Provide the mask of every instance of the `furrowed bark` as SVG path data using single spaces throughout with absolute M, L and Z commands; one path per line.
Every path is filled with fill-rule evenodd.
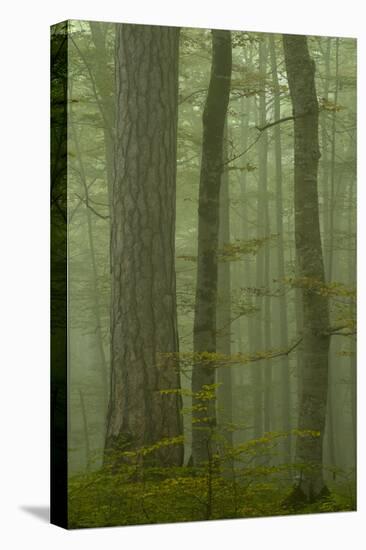
M 120 25 L 117 30 L 116 59 L 117 64 L 115 177 L 112 192 L 111 263 L 112 282 L 111 317 L 111 383 L 106 442 L 106 455 L 154 444 L 165 438 L 174 438 L 182 434 L 180 379 L 177 361 L 178 345 L 176 299 L 175 253 L 176 161 L 179 28 L 133 25 Z M 165 447 L 148 457 L 160 465 L 182 465 L 184 446 L 177 444 Z M 163 389 L 174 389 L 177 393 L 161 394 Z

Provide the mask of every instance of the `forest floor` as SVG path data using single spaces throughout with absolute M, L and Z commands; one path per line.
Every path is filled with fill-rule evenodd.
M 255 468 L 248 472 L 231 475 L 216 471 L 201 471 L 188 467 L 164 469 L 151 468 L 132 472 L 131 468 L 124 468 L 118 472 L 108 472 L 103 469 L 92 473 L 72 477 L 69 481 L 69 527 L 74 528 L 165 523 L 258 517 L 343 511 L 352 511 L 356 509 L 354 492 L 350 483 L 332 483 L 329 487 L 329 494 L 315 503 L 291 506 L 285 503 L 292 490 L 292 485 L 279 476 L 278 468 Z

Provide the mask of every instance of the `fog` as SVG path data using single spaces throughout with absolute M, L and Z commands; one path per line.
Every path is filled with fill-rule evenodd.
M 319 161 L 314 196 L 295 209 L 296 150 L 301 132 L 294 119 L 298 79 L 289 87 L 291 59 L 285 58 L 282 35 L 249 32 L 176 29 L 72 21 L 68 23 L 67 96 L 68 431 L 69 518 L 71 527 L 224 518 L 355 509 L 356 421 L 355 305 L 356 171 L 356 43 L 355 39 L 307 36 L 307 49 L 315 65 L 315 86 L 318 108 Z M 325 307 L 329 315 L 329 348 L 321 367 L 314 344 L 312 353 L 308 342 Z M 325 279 L 306 273 L 299 243 L 307 234 L 306 253 L 321 258 Z M 300 227 L 300 215 L 305 227 L 320 223 L 321 248 L 316 249 L 316 237 Z M 225 65 L 229 73 L 228 105 L 225 110 L 225 89 L 217 76 Z M 315 469 L 318 477 L 305 486 L 307 467 Z M 309 439 L 316 440 L 318 461 L 310 447 L 300 449 Z M 225 122 L 220 145 L 220 108 Z M 307 426 L 306 413 L 315 421 Z M 288 39 L 286 57 L 292 51 Z

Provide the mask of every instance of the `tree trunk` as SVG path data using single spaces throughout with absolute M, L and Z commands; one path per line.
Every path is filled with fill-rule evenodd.
M 335 108 L 338 101 L 338 80 L 339 64 L 338 60 L 339 56 L 339 39 L 336 37 L 335 60 L 335 74 L 334 107 L 332 114 L 332 135 L 331 148 L 330 171 L 330 189 L 329 212 L 329 240 L 328 261 L 327 278 L 330 283 L 333 277 L 333 267 L 334 245 L 334 214 L 336 197 L 335 188 L 335 172 L 336 168 L 335 164 L 336 160 L 336 112 Z
M 262 294 L 266 281 L 266 275 L 265 271 L 268 260 L 267 244 L 263 242 L 256 253 L 256 277 L 255 286 L 258 292 L 255 299 L 255 305 L 257 309 L 254 319 L 254 332 L 253 353 L 264 351 L 268 338 L 265 317 L 268 307 L 267 299 Z M 254 408 L 253 415 L 253 435 L 254 439 L 262 437 L 264 429 L 269 429 L 268 404 L 268 394 L 265 387 L 271 377 L 270 366 L 266 361 L 264 367 L 262 361 L 252 365 L 252 380 Z M 267 237 L 268 223 L 267 186 L 267 163 L 268 141 L 267 132 L 263 132 L 257 145 L 258 159 L 258 176 L 256 237 L 260 242 Z M 259 109 L 257 109 L 257 119 L 259 128 L 266 125 L 266 99 L 265 95 L 266 75 L 265 67 L 267 56 L 267 48 L 263 37 L 259 45 L 259 67 L 261 91 L 259 97 Z
M 222 257 L 218 264 L 218 290 L 217 313 L 217 351 L 227 356 L 231 356 L 231 341 L 232 337 L 231 314 L 231 265 L 230 261 L 225 261 L 225 257 Z M 233 432 L 229 428 L 233 421 L 232 382 L 232 369 L 228 364 L 217 370 L 217 381 L 220 385 L 217 393 L 218 415 L 218 424 L 229 446 L 233 446 Z M 225 170 L 222 175 L 220 194 L 219 217 L 219 250 L 223 251 L 226 246 L 230 245 L 230 206 L 229 183 L 229 171 Z M 228 157 L 227 145 L 228 135 L 226 122 L 225 139 L 224 149 L 225 153 L 224 157 L 226 161 Z
M 90 22 L 91 35 L 97 52 L 95 69 L 94 70 L 96 90 L 100 98 L 98 102 L 102 117 L 105 149 L 106 169 L 108 193 L 109 204 L 111 206 L 112 196 L 114 157 L 115 116 L 115 99 L 113 94 L 115 87 L 113 70 L 108 69 L 108 63 L 109 59 L 106 41 L 108 29 L 111 25 L 106 23 L 94 22 Z
M 302 282 L 303 336 L 303 354 L 302 377 L 298 427 L 301 432 L 296 441 L 296 460 L 299 470 L 297 494 L 308 501 L 316 500 L 325 489 L 323 477 L 323 443 L 327 401 L 328 381 L 329 329 L 329 310 L 328 299 L 316 290 L 325 283 L 324 265 L 320 233 L 318 194 L 318 164 L 320 156 L 318 137 L 318 124 L 319 112 L 315 84 L 315 64 L 309 54 L 306 37 L 302 36 L 284 35 L 283 39 L 287 74 L 293 109 L 294 121 L 295 203 L 295 238 L 298 272 L 298 276 Z
M 116 125 L 115 176 L 112 195 L 111 254 L 112 286 L 111 314 L 111 385 L 106 438 L 106 452 L 148 446 L 166 438 L 182 436 L 180 381 L 177 358 L 178 348 L 175 261 L 176 161 L 179 28 L 137 25 L 119 25 L 116 38 Z M 182 465 L 183 445 L 177 444 L 162 448 L 151 457 L 159 465 Z M 178 390 L 169 394 L 161 394 L 164 389 Z
M 274 136 L 275 173 L 276 191 L 276 231 L 278 236 L 277 247 L 277 263 L 278 277 L 280 281 L 284 279 L 285 275 L 284 229 L 283 224 L 283 200 L 282 177 L 282 155 L 281 132 L 280 124 L 276 124 L 273 131 Z M 280 375 L 281 385 L 281 430 L 289 434 L 284 441 L 284 455 L 283 460 L 288 464 L 291 460 L 291 438 L 290 434 L 291 426 L 291 395 L 289 357 L 285 355 L 281 360 L 281 371 Z M 274 36 L 270 35 L 271 68 L 273 84 L 274 100 L 274 120 L 280 120 L 281 116 L 280 93 L 277 64 L 275 42 Z M 287 301 L 286 294 L 283 293 L 279 298 L 280 342 L 280 346 L 283 350 L 288 348 L 288 332 Z
M 91 290 L 95 322 L 94 328 L 96 337 L 95 339 L 98 352 L 97 364 L 101 379 L 103 410 L 103 414 L 104 420 L 107 411 L 108 401 L 108 384 L 109 374 L 106 356 L 104 348 L 102 328 L 103 326 L 100 299 L 100 290 L 98 280 L 98 271 L 95 248 L 92 215 L 87 202 L 86 202 L 85 211 L 86 219 L 91 271 Z M 73 111 L 70 103 L 69 112 L 69 124 L 70 132 L 75 148 L 75 153 L 79 167 L 80 181 L 86 201 L 88 201 L 88 188 L 80 146 L 77 131 L 73 122 Z
M 323 211 L 323 232 L 325 237 L 327 238 L 329 234 L 329 221 L 330 217 L 328 207 L 329 209 L 329 156 L 328 147 L 327 124 L 327 113 L 325 110 L 320 117 L 321 139 L 321 149 L 322 153 L 321 157 L 322 179 L 322 187 L 324 200 Z M 324 57 L 324 63 L 325 67 L 324 80 L 323 97 L 325 102 L 328 102 L 329 98 L 330 67 L 331 43 L 331 38 L 328 37 L 326 51 Z
M 250 197 L 247 173 L 245 169 L 241 175 L 240 197 L 242 205 L 242 213 L 240 237 L 241 240 L 249 240 L 257 235 L 252 235 L 251 226 L 249 222 L 250 212 L 249 195 Z M 255 109 L 254 101 L 253 97 L 242 98 L 242 107 L 241 112 L 242 116 L 241 133 L 241 146 L 244 151 L 248 148 L 249 124 L 252 113 Z M 240 352 L 248 352 L 253 353 L 256 351 L 255 344 L 256 335 L 255 324 L 253 315 L 249 314 L 246 318 L 240 318 L 240 327 L 242 332 L 247 335 L 245 339 L 242 335 L 242 339 L 247 341 L 247 349 L 241 348 Z M 240 287 L 245 287 L 249 289 L 254 286 L 253 282 L 252 263 L 248 254 L 244 254 L 243 269 L 240 279 Z M 254 389 L 255 387 L 256 364 L 248 368 L 246 365 L 240 367 L 243 386 L 247 376 L 247 371 L 249 370 L 250 381 Z M 261 399 L 261 395 L 253 392 L 253 412 L 258 409 L 261 410 L 261 406 L 255 402 L 255 397 Z M 254 307 L 256 299 L 249 292 L 247 298 L 249 308 Z M 247 424 L 249 418 L 240 418 L 240 422 Z M 249 68 L 251 66 L 251 56 L 247 62 Z M 245 438 L 250 439 L 249 432 Z M 242 262 L 238 262 L 239 266 Z
M 199 393 L 205 385 L 209 386 L 215 383 L 215 373 L 214 362 L 209 360 L 203 361 L 200 356 L 203 352 L 216 353 L 216 325 L 217 281 L 218 277 L 217 258 L 219 227 L 219 201 L 221 177 L 223 169 L 223 151 L 224 129 L 230 92 L 231 72 L 231 31 L 212 30 L 212 64 L 210 81 L 203 116 L 203 134 L 198 213 L 198 243 L 197 276 L 194 322 L 194 360 L 192 378 L 193 403 L 192 456 L 195 465 L 207 461 L 210 455 L 210 450 L 212 429 L 216 423 L 215 405 L 214 399 L 202 402 Z M 206 404 L 208 410 L 203 410 Z
M 332 277 L 333 252 L 331 250 L 333 247 L 333 219 L 332 206 L 330 198 L 334 196 L 334 157 L 335 149 L 333 149 L 335 135 L 332 136 L 332 143 L 331 162 L 329 158 L 327 140 L 328 142 L 326 111 L 320 119 L 322 160 L 321 162 L 322 168 L 322 186 L 324 198 L 323 215 L 323 241 L 325 244 L 325 263 L 327 266 L 326 277 L 329 282 Z M 333 403 L 333 387 L 332 364 L 329 369 L 328 378 L 328 395 L 327 410 L 326 427 L 329 459 L 330 465 L 335 466 L 335 444 L 334 421 L 333 414 L 334 410 Z M 330 63 L 331 47 L 331 43 L 332 39 L 328 37 L 324 59 L 325 68 L 324 79 L 323 98 L 326 103 L 329 99 Z M 331 164 L 331 176 L 330 180 L 331 188 L 331 193 L 329 193 L 329 165 Z M 333 363 L 333 370 L 336 364 Z M 333 115 L 333 121 L 335 120 Z
M 268 187 L 268 133 L 264 131 L 259 142 L 259 195 L 260 207 L 258 211 L 262 213 L 261 220 L 258 220 L 263 228 L 263 232 L 262 236 L 267 240 L 270 236 L 269 198 Z M 264 260 L 264 269 L 263 284 L 265 291 L 263 309 L 263 345 L 265 350 L 271 349 L 271 298 L 269 294 L 270 278 L 270 242 L 266 241 L 263 246 Z M 267 105 L 266 92 L 266 79 L 268 52 L 268 39 L 263 37 L 259 47 L 259 71 L 261 78 L 261 91 L 259 101 L 259 117 L 260 127 L 266 126 L 266 114 Z M 263 427 L 265 432 L 269 432 L 272 428 L 273 419 L 272 378 L 272 365 L 270 360 L 265 360 L 263 377 L 264 381 L 263 404 L 263 410 L 264 420 Z M 262 351 L 258 349 L 255 351 Z

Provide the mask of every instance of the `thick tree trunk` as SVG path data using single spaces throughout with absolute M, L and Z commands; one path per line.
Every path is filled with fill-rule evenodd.
M 221 177 L 223 169 L 223 151 L 224 129 L 230 92 L 231 72 L 231 31 L 212 30 L 212 65 L 210 81 L 203 116 L 203 134 L 198 216 L 198 248 L 196 293 L 194 323 L 194 361 L 192 377 L 193 404 L 192 453 L 194 465 L 199 464 L 208 460 L 210 456 L 211 434 L 216 422 L 215 405 L 214 400 L 202 401 L 199 394 L 205 385 L 209 386 L 215 383 L 215 370 L 213 361 L 202 361 L 200 354 L 205 352 L 216 353 L 216 315 L 218 270 L 217 265 L 217 257 L 219 226 L 219 201 Z
M 182 435 L 180 380 L 177 361 L 178 343 L 176 302 L 175 253 L 176 166 L 178 66 L 179 32 L 178 28 L 136 25 L 119 25 L 116 41 L 117 114 L 116 121 L 115 177 L 112 194 L 111 257 L 112 283 L 111 320 L 111 384 L 106 443 L 106 452 L 147 446 L 163 439 Z M 183 457 L 183 446 L 178 444 L 162 448 L 153 457 L 158 464 L 181 465 Z M 161 394 L 162 389 L 177 389 L 177 393 Z
M 299 466 L 298 494 L 310 502 L 320 496 L 325 488 L 323 477 L 323 444 L 328 388 L 329 320 L 328 298 L 320 294 L 316 288 L 325 283 L 324 265 L 320 233 L 318 198 L 318 163 L 320 156 L 318 138 L 318 105 L 315 86 L 315 65 L 309 54 L 306 36 L 283 35 L 286 67 L 294 117 L 295 198 L 295 236 L 298 272 L 298 276 L 304 283 L 302 291 L 303 327 L 303 357 L 301 390 L 298 427 L 301 432 L 296 441 L 296 461 Z

